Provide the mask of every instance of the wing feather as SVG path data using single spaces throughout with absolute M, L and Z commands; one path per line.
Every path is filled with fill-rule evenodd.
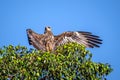
M 34 32 L 30 29 L 25 30 L 27 31 L 27 35 L 29 44 L 34 46 L 36 49 L 41 50 L 45 50 L 45 46 L 43 40 L 42 40 L 44 36 L 45 35 L 39 34 L 38 34 Z
M 98 38 L 100 37 L 95 35 L 94 34 L 93 36 L 91 32 L 79 31 L 75 32 L 65 32 L 57 36 L 55 36 L 55 46 L 57 46 L 70 42 L 78 42 L 76 43 L 81 44 L 87 47 L 92 47 L 90 48 L 99 47 L 99 44 L 102 44 L 102 40 Z

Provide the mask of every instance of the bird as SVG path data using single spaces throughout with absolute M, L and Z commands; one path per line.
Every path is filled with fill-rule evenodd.
M 64 32 L 58 35 L 53 35 L 51 28 L 52 27 L 46 26 L 44 32 L 44 34 L 39 34 L 35 32 L 31 29 L 26 29 L 28 39 L 29 45 L 33 45 L 33 48 L 34 46 L 37 50 L 48 51 L 54 51 L 58 45 L 59 46 L 70 42 L 73 42 L 83 45 L 88 48 L 100 47 L 99 44 L 102 44 L 102 41 L 99 36 L 94 35 L 90 32 L 82 31 L 70 31 Z

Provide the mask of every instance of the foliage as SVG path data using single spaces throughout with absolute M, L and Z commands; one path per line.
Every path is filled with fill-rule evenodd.
M 60 79 L 63 80 L 101 80 L 106 79 L 106 77 L 112 70 L 111 66 L 108 64 L 98 63 L 92 62 L 91 57 L 92 59 L 92 54 L 87 50 L 86 50 L 84 46 L 74 43 L 69 43 L 58 47 L 56 51 L 52 53 L 48 52 L 44 52 L 35 50 L 27 50 L 27 48 L 23 46 L 18 46 L 20 45 L 13 47 L 15 46 L 10 45 L 6 47 L 4 47 L 0 49 L 0 80 L 8 79 L 17 80 L 56 80 Z

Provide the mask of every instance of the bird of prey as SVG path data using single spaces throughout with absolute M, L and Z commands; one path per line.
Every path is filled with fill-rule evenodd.
M 53 34 L 50 27 L 45 27 L 45 29 L 44 34 L 39 34 L 30 29 L 28 29 L 26 30 L 29 44 L 34 46 L 36 49 L 46 51 L 53 51 L 55 50 L 57 46 L 65 44 L 69 42 L 76 42 L 76 43 L 84 45 L 86 47 L 92 48 L 97 47 L 99 47 L 99 44 L 102 44 L 102 40 L 98 37 L 100 36 L 93 35 L 91 32 L 79 31 L 74 32 L 70 31 L 64 32 L 62 34 L 58 35 L 54 36 L 56 35 L 53 35 Z

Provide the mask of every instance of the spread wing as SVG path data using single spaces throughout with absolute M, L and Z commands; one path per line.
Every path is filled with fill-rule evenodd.
M 64 44 L 70 42 L 78 42 L 76 43 L 81 44 L 87 47 L 94 48 L 95 47 L 99 47 L 99 44 L 102 44 L 102 40 L 98 38 L 100 37 L 99 36 L 93 35 L 91 34 L 93 33 L 81 31 L 76 31 L 78 32 L 65 32 L 57 36 L 55 36 L 55 46 L 60 46 L 58 45 Z
M 34 46 L 36 49 L 41 50 L 45 50 L 45 48 L 44 41 L 42 40 L 44 37 L 44 35 L 38 34 L 34 32 L 30 29 L 28 29 L 26 30 L 29 44 Z

